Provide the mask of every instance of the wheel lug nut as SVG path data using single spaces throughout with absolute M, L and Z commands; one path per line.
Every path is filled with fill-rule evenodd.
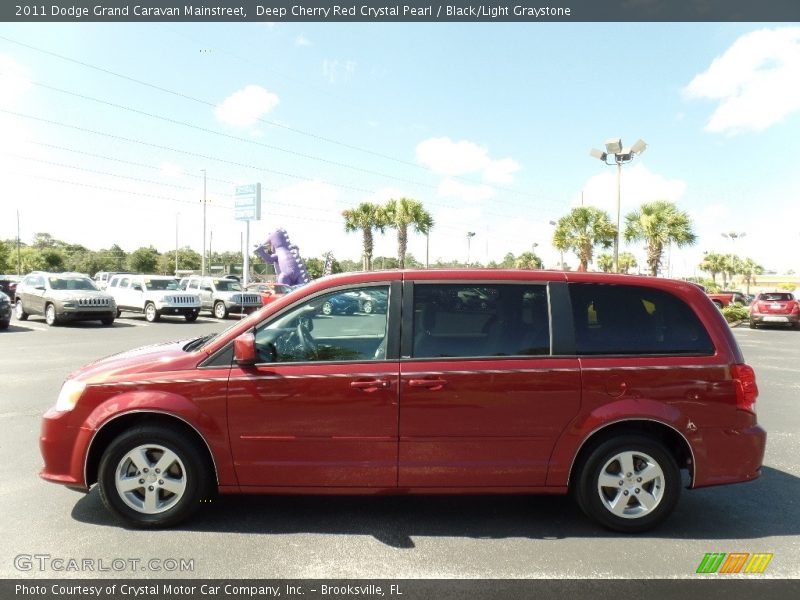
M 629 478 L 632 477 L 632 473 L 628 472 L 630 473 L 628 473 L 625 475 Z
M 627 490 L 626 490 L 622 493 L 626 496 L 629 495 L 629 491 Z
M 619 486 L 623 486 L 624 485 L 624 481 L 622 480 L 619 481 Z
M 143 471 L 144 473 L 148 473 L 149 471 L 149 469 L 148 468 L 144 468 Z
M 159 474 L 160 473 L 160 469 L 156 468 L 155 471 L 155 473 Z
M 153 487 L 152 485 L 148 487 L 149 492 L 150 491 L 153 491 L 154 489 L 154 485 Z
M 639 476 L 637 479 L 637 482 L 641 482 L 642 480 L 641 476 L 640 478 Z
M 159 485 L 163 485 L 164 481 L 160 479 L 159 482 L 158 480 Z
M 139 484 L 144 484 L 145 482 L 145 480 L 143 479 L 139 479 Z
M 640 489 L 638 488 L 636 488 L 635 491 L 636 494 L 640 493 Z

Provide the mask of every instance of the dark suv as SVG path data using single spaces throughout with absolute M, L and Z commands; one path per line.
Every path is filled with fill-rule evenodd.
M 21 321 L 27 320 L 30 315 L 43 315 L 47 324 L 53 326 L 68 321 L 100 320 L 103 325 L 112 325 L 116 317 L 117 309 L 114 299 L 108 294 L 98 291 L 91 279 L 84 275 L 76 273 L 57 273 L 35 272 L 26 276 L 17 286 L 15 310 L 17 319 Z
M 756 381 L 721 313 L 695 284 L 657 278 L 548 271 L 427 270 L 346 274 L 317 280 L 275 301 L 220 334 L 118 354 L 74 372 L 64 384 L 55 406 L 44 416 L 41 438 L 45 479 L 86 491 L 97 482 L 105 506 L 132 525 L 149 527 L 177 524 L 215 493 L 298 494 L 400 494 L 573 493 L 584 512 L 606 527 L 625 532 L 643 531 L 662 522 L 673 510 L 681 493 L 683 469 L 691 488 L 751 481 L 759 476 L 767 438 L 755 415 Z M 319 309 L 337 295 L 386 294 L 386 313 L 325 314 Z

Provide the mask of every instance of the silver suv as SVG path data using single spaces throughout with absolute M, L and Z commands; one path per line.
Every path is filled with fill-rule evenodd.
M 117 314 L 117 308 L 114 298 L 107 294 L 99 291 L 87 276 L 76 273 L 56 273 L 34 272 L 25 277 L 17 286 L 15 310 L 17 320 L 26 321 L 29 315 L 43 315 L 48 325 L 52 326 L 68 321 L 100 320 L 103 325 L 112 325 Z
M 196 321 L 201 307 L 199 295 L 178 289 L 178 282 L 174 277 L 157 275 L 141 275 L 119 274 L 112 277 L 105 291 L 113 296 L 117 305 L 117 317 L 124 311 L 143 313 L 148 322 L 158 321 L 162 315 L 182 315 L 189 322 Z
M 217 319 L 225 319 L 230 312 L 238 313 L 252 313 L 263 305 L 259 294 L 244 291 L 239 281 L 226 278 L 191 276 L 188 281 L 185 288 L 187 292 L 199 294 L 203 310 L 209 310 Z

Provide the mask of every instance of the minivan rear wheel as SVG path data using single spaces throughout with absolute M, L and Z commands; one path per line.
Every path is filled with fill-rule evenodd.
M 610 529 L 627 533 L 641 532 L 653 528 L 665 520 L 674 509 L 680 494 L 680 473 L 675 459 L 662 443 L 652 438 L 640 435 L 630 434 L 607 439 L 591 450 L 577 472 L 575 494 L 581 509 L 591 518 Z
M 211 479 L 208 467 L 202 459 L 205 451 L 196 442 L 173 428 L 164 426 L 142 426 L 125 432 L 115 439 L 106 450 L 99 465 L 98 479 L 101 499 L 110 511 L 131 525 L 142 528 L 152 528 L 172 526 L 186 519 L 197 509 L 201 500 L 210 494 Z

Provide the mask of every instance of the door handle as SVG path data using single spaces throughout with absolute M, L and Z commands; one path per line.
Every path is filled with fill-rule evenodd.
M 441 389 L 448 383 L 447 380 L 436 378 L 438 379 L 412 379 L 408 380 L 408 385 L 411 387 L 419 387 L 428 388 L 432 391 L 436 391 Z
M 388 380 L 374 379 L 375 380 L 361 381 L 354 381 L 350 383 L 350 387 L 355 389 L 359 389 L 363 390 L 367 392 L 371 392 L 375 391 L 379 389 L 384 389 L 389 387 L 390 383 Z

